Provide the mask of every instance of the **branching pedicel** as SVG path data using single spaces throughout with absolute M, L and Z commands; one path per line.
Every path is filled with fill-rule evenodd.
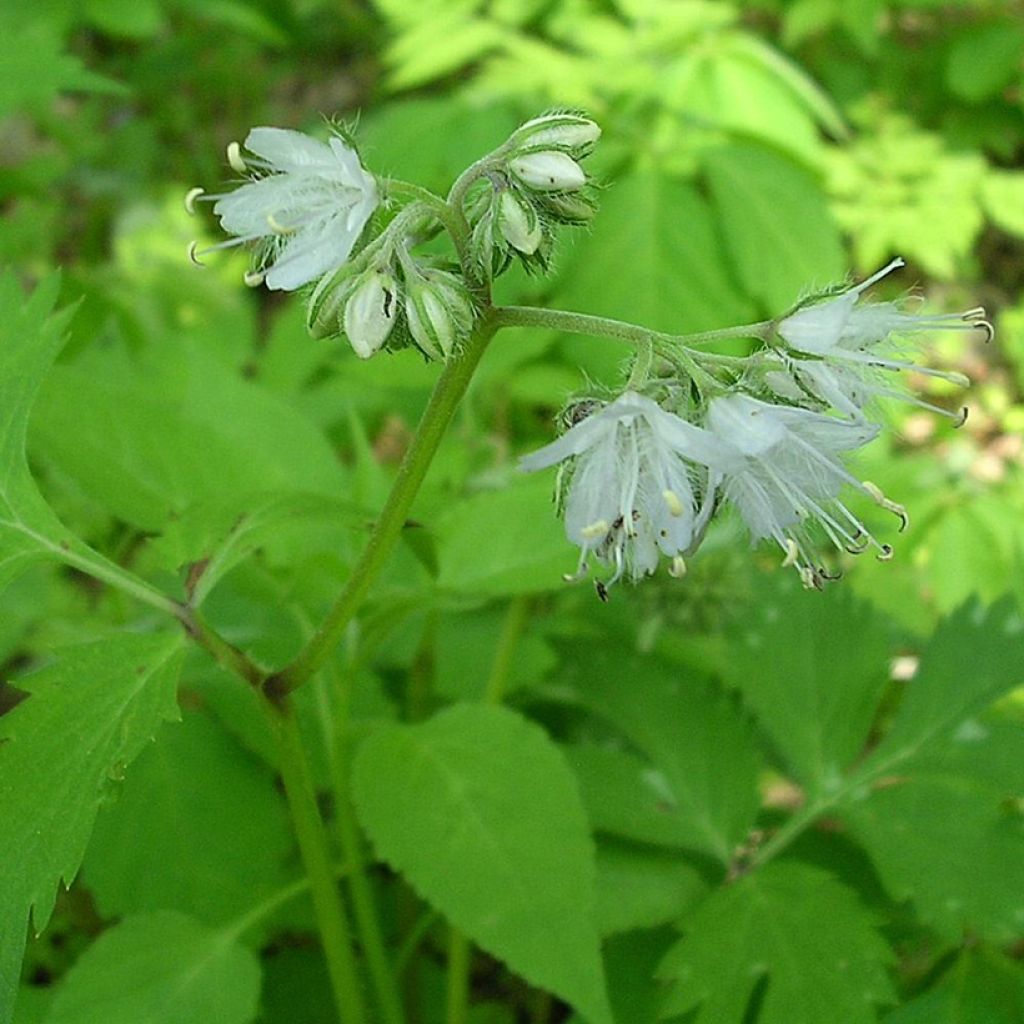
M 581 550 L 574 581 L 585 575 L 592 559 L 611 571 L 596 587 L 601 599 L 624 574 L 635 580 L 655 571 L 663 555 L 673 576 L 681 576 L 719 508 L 734 506 L 754 540 L 773 539 L 809 588 L 837 577 L 821 564 L 816 537 L 854 555 L 872 548 L 885 561 L 894 553 L 839 496 L 844 488 L 896 515 L 901 531 L 909 522 L 903 508 L 845 469 L 844 456 L 870 442 L 882 429 L 874 419 L 879 399 L 898 398 L 963 423 L 963 418 L 898 388 L 890 375 L 910 370 L 965 386 L 963 375 L 917 365 L 906 351 L 908 336 L 928 329 L 993 331 L 981 308 L 945 315 L 915 315 L 901 303 L 864 301 L 865 290 L 904 263 L 899 258 L 862 283 L 809 296 L 775 320 L 679 337 L 608 319 L 556 310 L 491 305 L 490 283 L 517 259 L 531 272 L 546 273 L 558 228 L 587 223 L 596 211 L 593 185 L 581 164 L 601 135 L 597 124 L 578 112 L 556 111 L 524 123 L 501 147 L 466 169 L 445 199 L 408 182 L 373 178 L 364 170 L 349 136 L 340 134 L 325 144 L 293 131 L 256 127 L 246 139 L 247 159 L 235 143 L 228 150 L 230 166 L 252 178 L 233 192 L 208 197 L 196 188 L 185 199 L 190 212 L 198 198 L 211 199 L 224 229 L 235 237 L 212 249 L 252 242 L 256 261 L 245 282 L 289 291 L 310 284 L 307 321 L 314 336 L 343 334 L 360 358 L 413 345 L 432 361 L 456 362 L 476 327 L 538 326 L 623 339 L 636 347 L 623 392 L 578 398 L 567 406 L 562 437 L 519 462 L 525 472 L 560 465 L 556 494 L 569 540 Z M 757 351 L 742 357 L 701 352 L 696 345 L 726 337 L 759 341 Z M 453 258 L 423 254 L 422 244 L 443 232 L 451 238 Z

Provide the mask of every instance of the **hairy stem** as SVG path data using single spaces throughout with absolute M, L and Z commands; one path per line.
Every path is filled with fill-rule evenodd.
M 735 338 L 765 338 L 772 325 L 771 321 L 682 335 L 673 335 L 615 319 L 568 311 L 522 306 L 496 306 L 494 313 L 500 327 L 539 327 L 571 333 L 614 338 L 636 344 L 656 341 L 673 345 L 694 345 Z
M 268 714 L 277 742 L 282 776 L 288 803 L 302 859 L 309 881 L 313 902 L 339 1018 L 342 1024 L 365 1024 L 366 1016 L 348 918 L 338 888 L 327 835 L 317 803 L 316 794 L 297 721 L 290 708 L 278 706 Z
M 478 321 L 462 353 L 447 365 L 436 385 L 413 440 L 402 461 L 394 485 L 375 525 L 368 543 L 338 598 L 309 642 L 289 666 L 267 679 L 263 690 L 275 702 L 308 680 L 330 657 L 349 622 L 358 610 L 376 577 L 396 545 L 411 507 L 447 427 L 498 324 L 488 309 Z

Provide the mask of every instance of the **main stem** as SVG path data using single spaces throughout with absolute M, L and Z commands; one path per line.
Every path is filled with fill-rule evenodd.
M 401 464 L 395 482 L 362 556 L 352 571 L 344 588 L 323 622 L 305 647 L 290 665 L 270 677 L 264 685 L 265 693 L 275 702 L 305 682 L 327 661 L 399 538 L 408 514 L 442 438 L 489 342 L 499 325 L 492 310 L 488 309 L 479 319 L 461 355 L 447 365 L 436 385 L 413 440 Z
M 330 859 L 328 838 L 316 799 L 316 794 L 297 721 L 291 708 L 280 708 L 269 713 L 277 742 L 282 776 L 302 859 L 308 878 L 333 992 L 340 1020 L 346 1024 L 365 1024 L 367 1018 L 356 965 L 348 919 L 336 882 L 336 871 Z

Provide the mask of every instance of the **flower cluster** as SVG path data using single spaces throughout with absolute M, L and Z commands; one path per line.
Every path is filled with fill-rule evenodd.
M 685 558 L 695 551 L 716 508 L 722 503 L 735 507 L 754 541 L 772 539 L 807 587 L 819 588 L 834 576 L 817 557 L 816 535 L 821 535 L 837 549 L 856 555 L 872 548 L 881 560 L 892 558 L 893 547 L 880 541 L 841 496 L 843 489 L 866 498 L 897 517 L 901 531 L 908 523 L 906 512 L 870 482 L 858 480 L 844 465 L 844 456 L 874 439 L 881 429 L 867 414 L 877 398 L 895 395 L 925 406 L 921 400 L 898 391 L 882 379 L 887 372 L 910 369 L 960 382 L 961 376 L 920 367 L 892 356 L 902 336 L 926 329 L 991 329 L 978 308 L 950 316 L 913 316 L 893 303 L 861 303 L 865 288 L 903 263 L 897 260 L 859 286 L 811 298 L 767 326 L 765 351 L 748 359 L 744 377 L 728 383 L 703 382 L 704 400 L 683 415 L 632 389 L 607 403 L 589 401 L 580 406 L 587 411 L 556 441 L 520 460 L 525 472 L 563 464 L 559 488 L 567 536 L 582 551 L 575 579 L 585 574 L 591 558 L 613 569 L 610 580 L 597 582 L 598 595 L 606 599 L 609 586 L 626 573 L 635 580 L 655 571 L 661 554 L 671 560 L 670 574 L 685 572 Z M 650 382 L 651 391 L 673 394 L 663 379 Z

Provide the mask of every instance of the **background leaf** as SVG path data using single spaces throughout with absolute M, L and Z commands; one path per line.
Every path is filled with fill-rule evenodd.
M 55 665 L 18 680 L 17 685 L 30 696 L 0 719 L 0 819 L 7 823 L 0 833 L 0 861 L 8 866 L 5 885 L 0 892 L 0 1020 L 9 1017 L 15 993 L 30 909 L 36 931 L 43 929 L 53 908 L 58 882 L 70 883 L 78 870 L 101 801 L 163 722 L 178 717 L 175 694 L 182 642 L 181 635 L 124 635 L 65 650 Z
M 472 940 L 533 983 L 557 993 L 595 1024 L 610 1024 L 594 911 L 594 852 L 575 784 L 557 748 L 538 727 L 506 708 L 480 705 L 455 705 L 422 724 L 385 726 L 369 736 L 359 749 L 354 763 L 353 790 L 357 811 L 379 854 Z

